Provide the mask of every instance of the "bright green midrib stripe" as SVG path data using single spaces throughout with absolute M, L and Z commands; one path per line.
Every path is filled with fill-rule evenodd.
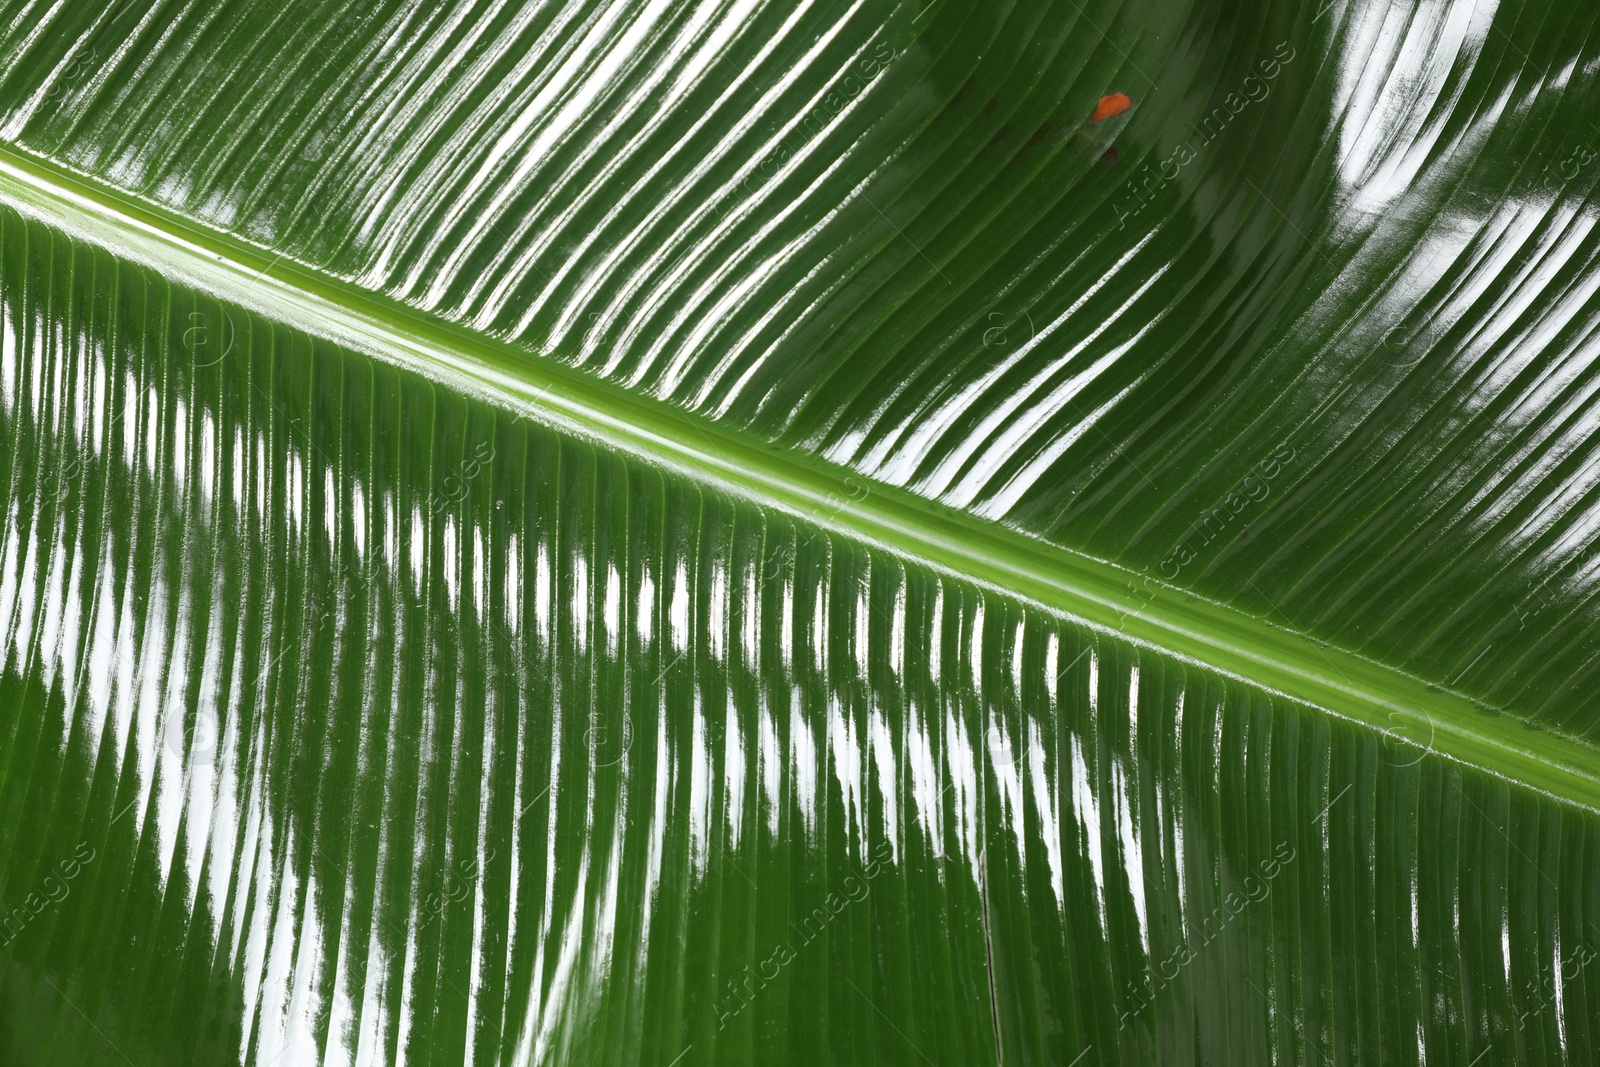
M 1465 698 L 1349 652 L 1314 644 L 1304 637 L 1185 591 L 1148 582 L 1128 570 L 938 505 L 904 491 L 874 484 L 864 499 L 850 502 L 845 470 L 770 445 L 481 335 L 200 226 L 0 143 L 0 197 L 27 215 L 311 334 L 344 344 L 515 409 L 522 414 L 601 442 L 880 547 L 1407 740 L 1464 764 L 1600 813 L 1600 749 L 1480 708 Z

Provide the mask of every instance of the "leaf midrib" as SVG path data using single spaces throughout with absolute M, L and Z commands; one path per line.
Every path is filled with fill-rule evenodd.
M 176 215 L 12 145 L 0 143 L 0 199 L 29 217 L 267 317 L 481 397 L 504 409 L 628 453 L 834 532 L 1256 686 L 1600 814 L 1600 749 L 1480 705 L 1453 691 L 1101 560 L 874 482 L 861 501 L 850 491 L 867 484 L 859 476 L 805 454 L 793 453 L 465 328 Z

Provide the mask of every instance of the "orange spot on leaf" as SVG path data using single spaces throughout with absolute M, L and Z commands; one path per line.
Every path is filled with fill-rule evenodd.
M 1113 94 L 1102 97 L 1089 122 L 1093 124 L 1121 114 L 1129 110 L 1132 105 L 1132 100 L 1126 93 L 1118 92 Z

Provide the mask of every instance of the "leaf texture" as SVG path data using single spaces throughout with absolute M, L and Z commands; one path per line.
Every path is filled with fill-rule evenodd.
M 9 1 L 0 92 L 0 707 L 0 1031 L 0 1061 L 57 1063 L 1588 1063 L 1600 1056 L 1600 933 L 1591 607 L 1592 174 L 1583 155 L 1594 15 L 1542 3 L 983 5 L 226 3 L 90 8 Z M 37 198 L 21 178 L 36 154 L 91 178 Z

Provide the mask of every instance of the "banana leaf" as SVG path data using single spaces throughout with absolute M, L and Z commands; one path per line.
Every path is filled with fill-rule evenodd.
M 1600 1062 L 1600 662 L 1597 444 L 1596 11 L 1546 0 L 983 2 L 136 0 L 99 6 L 0 0 L 0 954 L 0 1062 L 58 1064 L 1455 1064 Z

